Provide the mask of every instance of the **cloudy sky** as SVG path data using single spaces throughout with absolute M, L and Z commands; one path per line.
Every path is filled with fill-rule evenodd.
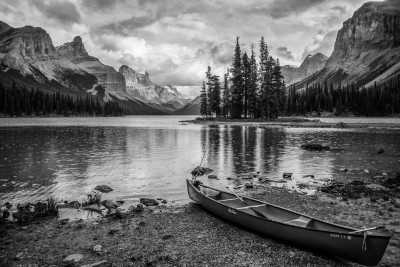
M 329 56 L 332 51 L 337 32 L 345 21 L 367 0 L 237 0 L 0 0 L 0 19 L 14 27 L 29 25 L 41 27 L 49 33 L 56 46 L 72 40 L 76 35 L 81 36 L 89 54 L 99 58 L 102 62 L 118 69 L 123 63 L 138 71 L 148 71 L 152 80 L 159 84 L 173 84 L 188 94 L 203 81 L 206 68 L 209 64 L 218 75 L 230 65 L 236 36 L 240 36 L 241 47 L 249 52 L 250 46 L 253 42 L 257 51 L 260 36 L 264 36 L 272 55 L 279 58 L 282 64 L 299 65 L 308 54 L 319 52 Z

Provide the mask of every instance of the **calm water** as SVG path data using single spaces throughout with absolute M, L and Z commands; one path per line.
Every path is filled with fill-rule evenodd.
M 199 179 L 212 185 L 222 186 L 233 184 L 227 177 L 242 177 L 258 171 L 264 177 L 280 179 L 284 172 L 292 172 L 294 180 L 284 185 L 290 188 L 296 183 L 306 182 L 311 185 L 317 185 L 329 179 L 344 179 L 365 178 L 377 171 L 391 172 L 399 171 L 400 161 L 400 130 L 395 130 L 303 128 L 282 128 L 262 129 L 255 127 L 227 126 L 206 126 L 181 124 L 179 120 L 192 118 L 185 116 L 129 116 L 121 118 L 30 118 L 0 119 L 0 202 L 10 201 L 14 203 L 42 199 L 53 195 L 63 199 L 77 199 L 89 192 L 98 184 L 107 184 L 115 191 L 103 195 L 103 199 L 118 199 L 132 203 L 137 202 L 140 197 L 159 197 L 182 203 L 189 201 L 186 191 L 185 178 L 190 177 L 190 171 L 199 164 L 204 150 L 206 150 L 203 165 L 214 169 L 220 180 Z M 334 148 L 332 151 L 316 152 L 301 150 L 300 145 L 309 142 L 319 142 Z M 380 155 L 375 153 L 382 147 L 386 152 Z M 352 169 L 346 173 L 340 172 L 341 168 Z M 310 174 L 314 175 L 315 179 L 302 177 Z M 363 169 L 368 169 L 370 174 L 365 173 Z

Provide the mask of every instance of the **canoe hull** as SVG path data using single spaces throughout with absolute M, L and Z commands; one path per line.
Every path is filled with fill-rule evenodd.
M 378 264 L 382 257 L 391 236 L 380 236 L 368 235 L 366 241 L 367 249 L 363 251 L 362 247 L 365 236 L 358 234 L 351 234 L 332 232 L 293 226 L 284 223 L 272 221 L 258 216 L 253 216 L 236 209 L 224 205 L 204 195 L 194 186 L 190 180 L 187 180 L 187 185 L 189 197 L 208 211 L 224 219 L 267 236 L 282 240 L 305 248 L 320 252 L 324 254 L 337 256 L 360 264 L 372 266 Z

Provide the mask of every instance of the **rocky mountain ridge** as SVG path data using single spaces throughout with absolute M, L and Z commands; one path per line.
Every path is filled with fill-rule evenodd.
M 324 67 L 328 57 L 321 53 L 317 53 L 313 55 L 308 55 L 299 67 L 288 65 L 286 65 L 281 68 L 284 78 L 286 85 L 290 85 L 294 83 L 298 82 L 304 79 L 320 70 Z
M 103 64 L 99 59 L 89 55 L 84 45 L 81 37 L 77 36 L 71 41 L 57 47 L 53 45 L 51 38 L 43 28 L 28 26 L 20 28 L 13 28 L 0 20 L 0 63 L 3 77 L 10 79 L 12 73 L 14 79 L 33 81 L 37 84 L 42 84 L 48 88 L 54 88 L 60 90 L 59 88 L 67 88 L 69 93 L 73 91 L 84 93 L 89 92 L 96 93 L 94 87 L 101 84 L 105 90 L 104 95 L 104 101 L 123 101 L 125 108 L 134 112 L 139 110 L 135 107 L 129 108 L 130 105 L 140 105 L 145 112 L 160 114 L 169 113 L 183 106 L 191 100 L 184 98 L 173 86 L 160 86 L 151 82 L 148 73 L 142 74 L 136 72 L 127 66 L 122 66 L 118 72 L 113 67 Z
M 400 1 L 392 0 L 388 0 L 383 2 L 369 2 L 364 4 L 361 8 L 356 11 L 352 17 L 343 23 L 343 27 L 339 30 L 334 47 L 334 51 L 328 59 L 324 68 L 317 73 L 300 82 L 297 88 L 304 88 L 307 83 L 322 82 L 326 81 L 331 82 L 335 85 L 339 83 L 356 83 L 360 85 L 368 86 L 372 85 L 376 82 L 384 82 L 394 77 L 400 73 Z

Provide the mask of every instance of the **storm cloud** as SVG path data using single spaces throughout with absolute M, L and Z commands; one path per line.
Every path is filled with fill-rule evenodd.
M 332 53 L 337 32 L 342 26 L 343 22 L 352 16 L 353 12 L 368 0 L 337 0 L 333 1 L 321 0 L 254 0 L 250 1 L 236 0 L 70 0 L 1 0 L 0 5 L 0 19 L 14 28 L 29 25 L 43 28 L 48 32 L 56 46 L 69 42 L 77 35 L 81 36 L 84 44 L 89 54 L 100 59 L 103 63 L 118 69 L 123 64 L 128 65 L 137 71 L 149 71 L 152 81 L 161 84 L 167 84 L 196 88 L 201 85 L 207 66 L 211 67 L 214 74 L 222 76 L 231 65 L 236 36 L 240 36 L 241 50 L 249 54 L 252 43 L 258 58 L 260 36 L 264 36 L 272 56 L 279 59 L 282 65 L 300 65 L 305 55 L 320 52 L 328 56 Z M 398 0 L 390 0 L 398 4 Z
M 74 4 L 68 1 L 60 1 L 56 0 L 52 1 L 32 0 L 32 2 L 36 8 L 44 14 L 48 18 L 54 19 L 62 23 L 70 24 L 75 23 L 81 23 L 81 16 Z

